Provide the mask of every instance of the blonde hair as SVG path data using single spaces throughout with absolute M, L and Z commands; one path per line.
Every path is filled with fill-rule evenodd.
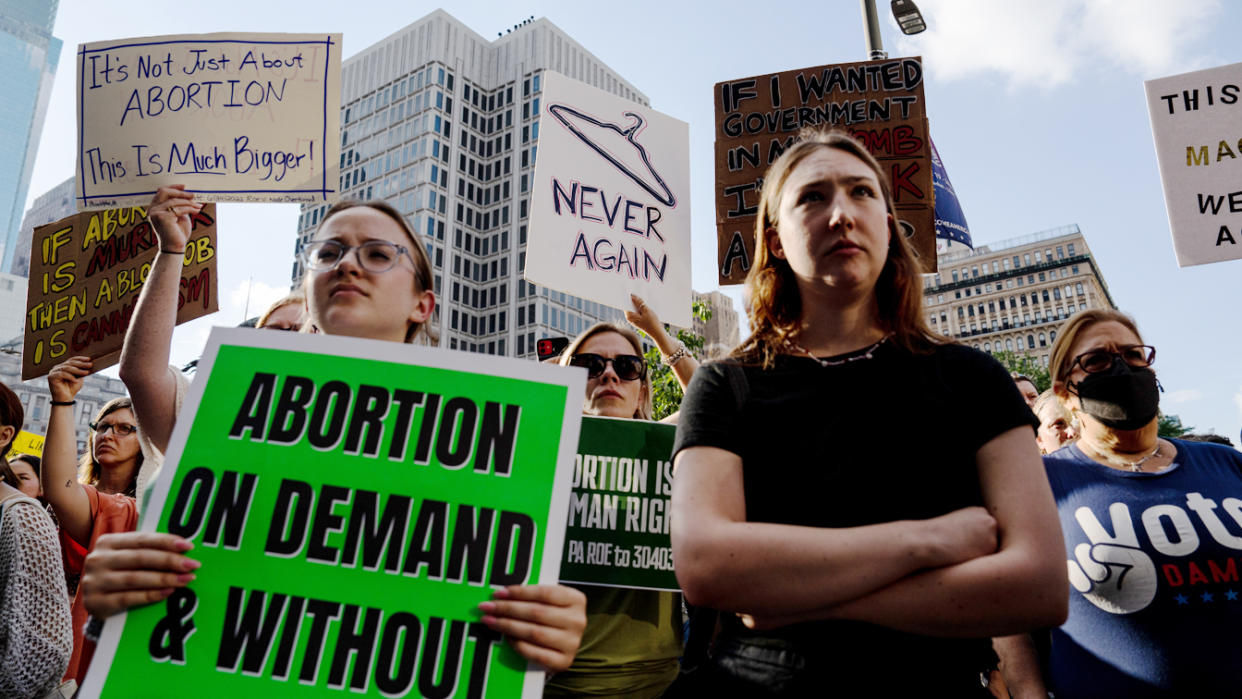
M 409 252 L 413 262 L 414 275 L 417 286 L 416 292 L 427 291 L 434 294 L 434 284 L 433 269 L 430 258 L 420 236 L 408 223 L 399 211 L 389 203 L 382 201 L 341 200 L 328 209 L 320 223 L 320 230 L 336 214 L 349 209 L 363 207 L 378 211 L 396 222 L 413 243 Z M 422 335 L 430 345 L 437 345 L 438 336 L 429 319 L 426 323 L 409 323 L 405 339 L 405 343 L 414 343 Z M 309 283 L 310 274 L 304 277 L 304 286 Z
M 607 332 L 614 332 L 625 338 L 633 348 L 636 355 L 643 357 L 641 341 L 636 333 L 628 328 L 624 328 L 608 322 L 597 322 L 579 335 L 564 349 L 557 363 L 567 367 L 574 354 L 576 354 L 583 344 L 593 336 Z M 635 419 L 652 420 L 653 408 L 651 374 L 649 369 L 643 375 L 641 389 L 642 394 L 639 399 L 639 403 L 633 416 Z
M 890 183 L 876 160 L 861 143 L 844 131 L 806 130 L 768 169 L 765 175 L 755 226 L 755 256 L 745 281 L 747 311 L 752 333 L 731 355 L 737 358 L 770 367 L 787 340 L 793 340 L 800 331 L 802 304 L 793 271 L 786 260 L 774 256 L 768 248 L 766 231 L 779 227 L 778 214 L 783 188 L 789 176 L 806 157 L 823 148 L 843 151 L 858 158 L 873 172 L 879 183 L 886 210 L 891 217 L 888 255 L 874 290 L 881 324 L 892 335 L 895 343 L 912 352 L 921 352 L 949 341 L 929 330 L 923 316 L 923 300 L 919 277 L 922 269 L 911 245 L 898 231 L 896 211 Z
M 1111 308 L 1082 310 L 1070 317 L 1061 327 L 1050 354 L 1049 370 L 1053 383 L 1053 387 L 1059 394 L 1065 391 L 1065 382 L 1072 370 L 1072 364 L 1075 358 L 1070 353 L 1078 338 L 1084 330 L 1098 323 L 1111 321 L 1120 323 L 1134 333 L 1142 343 L 1142 336 L 1135 322 L 1129 315 Z
M 287 295 L 273 303 L 259 318 L 255 325 L 256 328 L 264 328 L 273 314 L 286 306 L 295 305 L 304 306 L 306 297 L 304 291 L 300 289 L 291 292 Z

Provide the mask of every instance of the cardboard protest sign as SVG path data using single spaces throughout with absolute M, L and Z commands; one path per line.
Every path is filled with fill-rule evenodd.
M 45 439 L 44 437 L 22 430 L 17 433 L 10 445 L 10 456 L 18 454 L 26 454 L 34 456 L 41 457 L 43 450 Z
M 570 498 L 566 545 L 561 571 L 561 582 L 667 590 L 680 590 L 673 571 L 670 537 L 670 500 L 672 483 L 672 451 L 676 426 L 639 420 L 584 416 L 573 475 L 573 492 Z
M 193 541 L 197 579 L 165 601 L 109 619 L 84 684 L 83 697 L 159 697 L 175 686 L 178 697 L 329 696 L 539 697 L 545 673 L 528 667 L 501 635 L 483 625 L 477 604 L 490 598 L 496 586 L 557 581 L 586 373 L 499 357 L 482 365 L 465 353 L 354 338 L 215 328 L 171 440 L 167 459 L 152 496 L 141 530 L 176 533 Z
M 892 185 L 899 221 L 899 232 L 910 238 L 926 272 L 936 270 L 934 208 L 931 154 L 926 115 L 921 57 L 910 57 L 815 67 L 722 82 L 715 85 L 715 154 L 719 284 L 741 284 L 754 257 L 754 228 L 764 173 L 804 128 L 842 128 L 858 138 L 879 161 Z
M 683 328 L 691 325 L 689 169 L 688 125 L 649 108 L 551 72 L 544 71 L 541 119 L 536 125 L 538 143 L 532 195 L 525 277 L 533 282 L 620 309 L 632 309 L 630 293 L 640 295 L 663 321 Z
M 334 199 L 339 191 L 340 34 L 238 34 L 220 33 L 112 40 L 79 45 L 77 70 L 78 128 L 76 194 L 79 209 L 109 208 L 148 201 L 159 186 L 181 183 L 207 201 L 312 202 Z
M 1238 127 L 1242 114 L 1242 62 L 1145 82 L 1150 118 L 1178 266 L 1187 266 L 1242 258 L 1242 134 Z
M 25 324 L 22 378 L 26 380 L 47 374 L 56 365 L 71 356 L 84 355 L 94 359 L 96 371 L 116 363 L 140 291 L 158 254 L 158 239 L 141 206 L 83 213 L 34 229 Z M 208 204 L 192 217 L 192 228 L 183 263 L 178 304 L 178 324 L 218 311 L 216 256 L 216 205 Z

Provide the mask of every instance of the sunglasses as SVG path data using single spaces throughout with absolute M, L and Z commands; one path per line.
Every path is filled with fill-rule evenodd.
M 1077 356 L 1071 366 L 1071 371 L 1076 366 L 1080 366 L 1086 373 L 1100 373 L 1109 370 L 1117 360 L 1123 361 L 1130 366 L 1135 368 L 1148 367 L 1154 362 L 1156 351 L 1154 347 L 1145 345 L 1130 345 L 1121 347 L 1119 352 L 1101 349 L 1089 351 Z
M 134 434 L 139 429 L 135 425 L 124 423 L 113 423 L 100 422 L 96 423 L 89 423 L 89 427 L 98 434 L 103 435 L 110 430 L 114 431 L 118 436 L 126 436 Z
M 570 365 L 587 369 L 589 378 L 598 378 L 606 369 L 608 364 L 611 363 L 616 374 L 621 380 L 628 381 L 645 378 L 646 372 L 646 363 L 644 358 L 636 355 L 619 355 L 614 358 L 607 358 L 597 354 L 589 353 L 574 354 L 569 361 Z

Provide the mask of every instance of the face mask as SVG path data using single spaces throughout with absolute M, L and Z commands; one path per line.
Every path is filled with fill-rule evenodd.
M 1153 371 L 1145 367 L 1135 368 L 1118 358 L 1107 371 L 1087 375 L 1082 381 L 1074 385 L 1083 411 L 1108 427 L 1123 430 L 1134 430 L 1146 426 L 1158 414 L 1159 396 L 1157 379 Z

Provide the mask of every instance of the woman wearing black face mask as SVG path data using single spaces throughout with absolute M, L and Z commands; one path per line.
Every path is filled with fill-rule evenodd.
M 1047 666 L 1048 688 L 1060 699 L 1091 696 L 1235 696 L 1242 682 L 1237 630 L 1242 623 L 1242 588 L 1236 570 L 1242 532 L 1242 455 L 1229 447 L 1158 438 L 1158 384 L 1151 368 L 1156 350 L 1144 344 L 1132 319 L 1116 310 L 1090 310 L 1068 319 L 1052 350 L 1050 368 L 1057 397 L 1075 414 L 1081 427 L 1080 440 L 1043 458 L 1061 517 L 1071 589 L 1068 622 L 1053 631 Z M 998 644 L 1005 665 L 1033 667 L 1033 657 L 1008 657 Z

